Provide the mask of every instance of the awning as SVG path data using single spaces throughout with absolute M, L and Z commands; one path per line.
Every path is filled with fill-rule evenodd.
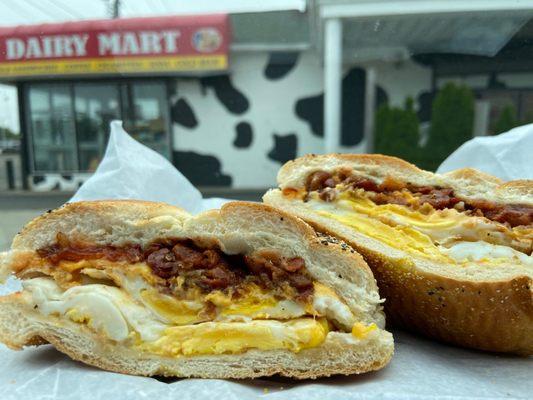
M 533 15 L 533 11 L 503 11 L 497 12 L 450 14 L 384 16 L 352 19 L 348 18 L 344 20 L 344 43 L 346 57 L 358 61 L 408 59 L 412 54 L 435 53 L 448 53 L 493 56 L 501 50 L 513 36 Z
M 223 70 L 227 68 L 230 36 L 229 24 L 227 14 L 215 15 L 155 17 L 71 22 L 0 28 L 0 79 L 9 80 L 26 77 L 40 77 L 92 75 L 105 75 L 166 74 L 179 72 Z

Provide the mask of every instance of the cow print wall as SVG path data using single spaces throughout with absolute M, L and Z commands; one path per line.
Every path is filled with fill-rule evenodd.
M 275 184 L 275 177 L 281 163 L 307 153 L 323 152 L 323 70 L 320 60 L 312 52 L 294 53 L 241 53 L 232 58 L 231 75 L 214 76 L 198 79 L 177 79 L 177 91 L 180 99 L 184 98 L 198 119 L 197 127 L 185 126 L 181 121 L 181 117 L 174 115 L 174 160 L 178 159 L 181 151 L 215 158 L 220 162 L 181 171 L 195 184 L 221 184 L 220 175 L 229 176 L 232 186 L 246 188 L 265 188 Z M 355 67 L 347 70 L 343 82 L 343 122 L 342 140 L 343 150 L 361 152 L 365 147 L 363 136 L 365 75 L 364 69 Z M 379 88 L 377 97 L 383 101 L 386 97 L 385 89 Z M 214 176 L 212 182 L 206 182 L 205 173 Z
M 195 128 L 198 124 L 196 116 L 194 112 L 188 103 L 186 99 L 179 98 L 176 102 L 171 108 L 171 117 L 172 121 L 178 124 L 188 128 Z
M 286 75 L 292 70 L 293 70 L 297 63 L 299 54 L 296 52 L 274 52 L 269 54 L 269 58 L 264 70 L 264 74 L 267 79 L 274 80 L 281 79 Z
M 31 190 L 39 192 L 44 192 L 57 190 L 64 191 L 75 191 L 92 175 L 89 173 L 63 174 L 56 174 L 48 173 L 50 174 L 34 175 L 30 177 L 29 184 Z
M 251 124 L 247 122 L 240 122 L 235 126 L 236 136 L 233 145 L 237 148 L 247 148 L 251 145 L 253 138 L 253 133 Z
M 359 144 L 363 140 L 365 121 L 365 107 L 364 100 L 365 96 L 366 74 L 365 69 L 354 67 L 347 72 L 342 81 L 341 126 L 341 145 L 346 146 L 354 146 Z M 323 138 L 324 126 L 324 94 L 322 93 L 316 96 L 304 98 L 297 101 L 295 108 L 296 115 L 309 122 L 312 133 Z M 378 95 L 376 99 L 378 103 L 386 101 L 386 93 L 378 84 L 377 89 Z
M 297 53 L 244 52 L 232 54 L 229 74 L 197 78 L 176 78 L 171 103 L 173 162 L 196 186 L 230 186 L 238 188 L 264 188 L 274 186 L 277 172 L 281 164 L 290 159 L 309 153 L 323 153 L 323 67 L 320 59 L 313 51 Z M 407 95 L 415 97 L 431 88 L 431 70 L 407 62 L 401 67 L 387 63 L 375 63 L 378 87 L 376 97 L 377 104 L 386 101 L 394 105 L 402 105 Z M 342 143 L 341 152 L 365 152 L 366 144 L 363 134 L 365 70 L 359 66 L 345 70 L 342 89 L 343 96 Z M 67 178 L 57 174 L 50 174 L 29 182 L 34 190 L 75 190 L 90 174 L 75 174 Z

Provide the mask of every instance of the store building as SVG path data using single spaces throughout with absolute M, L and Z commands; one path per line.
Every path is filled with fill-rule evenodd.
M 512 47 L 533 37 L 531 3 L 484 0 L 431 2 L 412 0 L 351 2 L 326 0 L 295 3 L 283 10 L 225 15 L 180 16 L 73 22 L 0 29 L 0 82 L 17 85 L 21 122 L 24 183 L 32 190 L 75 190 L 95 169 L 105 150 L 109 121 L 121 118 L 128 133 L 168 158 L 197 186 L 230 186 L 236 188 L 264 188 L 274 185 L 276 173 L 282 163 L 300 155 L 327 151 L 366 152 L 373 151 L 374 114 L 378 104 L 403 105 L 407 97 L 413 97 L 422 124 L 429 122 L 432 95 L 447 81 L 466 82 L 476 93 L 476 119 L 473 134 L 487 134 L 491 117 L 510 98 L 524 117 L 533 101 L 533 61 L 520 46 L 520 63 Z

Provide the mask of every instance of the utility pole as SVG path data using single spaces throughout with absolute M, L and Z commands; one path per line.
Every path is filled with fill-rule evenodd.
M 116 19 L 120 17 L 120 0 L 113 0 L 112 17 L 114 19 Z
M 104 0 L 107 6 L 107 9 L 109 18 L 115 19 L 120 18 L 120 10 L 121 0 Z

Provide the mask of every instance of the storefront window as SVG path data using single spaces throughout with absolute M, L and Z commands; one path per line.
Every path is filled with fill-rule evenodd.
M 127 130 L 136 139 L 168 158 L 171 156 L 168 132 L 169 118 L 166 86 L 164 82 L 126 82 L 110 82 L 46 84 L 29 84 L 28 95 L 29 105 L 28 110 L 32 140 L 31 153 L 34 159 L 33 166 L 34 172 L 90 172 L 95 170 L 103 155 L 107 144 L 110 120 L 122 119 Z
M 33 149 L 35 169 L 45 171 L 71 171 L 77 169 L 76 144 L 76 138 L 74 134 L 73 111 L 70 99 L 69 87 L 65 85 L 46 85 L 31 87 L 29 95 L 31 127 L 33 134 Z
M 86 171 L 94 171 L 98 165 L 107 143 L 109 124 L 111 120 L 120 118 L 118 85 L 90 84 L 79 84 L 74 86 L 76 119 L 79 154 L 80 169 Z
M 167 132 L 168 116 L 168 100 L 165 86 L 157 83 L 133 83 L 129 89 L 130 108 L 129 112 L 130 118 L 125 125 L 128 132 L 136 139 L 156 151 L 162 154 L 168 158 L 170 156 Z

